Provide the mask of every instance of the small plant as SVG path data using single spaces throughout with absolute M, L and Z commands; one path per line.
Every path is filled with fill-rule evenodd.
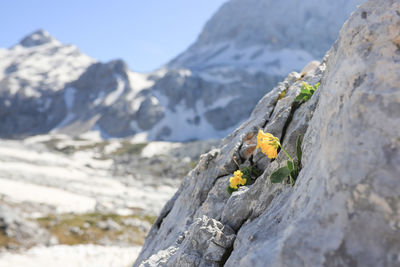
M 247 181 L 247 179 L 245 178 L 243 178 L 243 174 L 241 170 L 238 170 L 234 172 L 234 174 L 229 180 L 230 183 L 227 189 L 228 193 L 232 194 L 231 193 L 238 190 L 239 187 L 245 185 Z
M 238 190 L 240 186 L 249 185 L 253 184 L 257 178 L 260 174 L 260 172 L 257 167 L 253 166 L 245 167 L 240 168 L 240 167 L 236 160 L 236 157 L 234 157 L 234 161 L 239 168 L 239 170 L 235 171 L 233 175 L 229 180 L 229 184 L 227 188 L 227 192 L 230 194 L 234 193 L 233 192 Z
M 303 82 L 302 85 L 300 94 L 295 98 L 295 102 L 302 103 L 303 103 L 309 100 L 313 94 L 318 88 L 320 85 L 320 83 L 318 83 L 313 86 L 312 86 L 305 82 Z
M 278 99 L 279 100 L 284 98 L 287 92 L 287 89 L 284 90 L 279 94 Z
M 301 166 L 301 159 L 302 155 L 301 146 L 301 134 L 298 138 L 296 144 L 296 153 L 297 158 L 295 161 L 283 147 L 280 143 L 278 138 L 269 133 L 265 133 L 260 129 L 257 138 L 257 148 L 261 148 L 261 152 L 267 155 L 271 159 L 276 158 L 278 153 L 278 147 L 287 155 L 289 159 L 286 163 L 286 166 L 280 168 L 275 171 L 271 174 L 270 179 L 272 183 L 279 183 L 283 181 L 289 177 L 289 182 L 291 186 L 294 186 L 296 180 Z

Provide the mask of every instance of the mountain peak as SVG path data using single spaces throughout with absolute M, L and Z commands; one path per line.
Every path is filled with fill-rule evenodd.
M 42 29 L 40 29 L 30 34 L 21 40 L 19 44 L 25 47 L 29 47 L 38 46 L 49 43 L 59 43 L 57 40 L 46 31 Z

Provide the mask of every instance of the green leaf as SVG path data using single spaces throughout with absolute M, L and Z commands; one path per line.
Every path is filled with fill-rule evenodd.
M 315 88 L 316 91 L 319 87 L 320 85 L 320 83 L 319 81 L 316 85 L 315 83 L 314 89 Z
M 293 178 L 291 174 L 289 177 L 289 182 L 291 186 L 294 186 L 295 182 L 294 178 Z
M 298 170 L 299 166 L 299 162 L 296 158 L 296 160 L 294 160 L 294 170 Z
M 271 174 L 270 179 L 272 183 L 279 183 L 283 181 L 283 180 L 289 176 L 290 172 L 290 171 L 287 166 L 285 166 L 278 169 L 274 172 Z
M 306 89 L 301 89 L 301 92 L 300 93 L 305 95 L 309 95 L 310 94 L 310 90 Z
M 297 165 L 300 165 L 302 157 L 302 151 L 301 146 L 302 144 L 301 135 L 299 135 L 296 143 L 296 149 L 298 162 L 299 164 Z
M 227 187 L 227 191 L 230 195 L 235 191 L 236 191 L 238 190 L 233 188 L 229 186 Z
M 294 168 L 293 163 L 293 162 L 289 160 L 287 162 L 287 166 L 290 171 L 293 171 L 293 166 Z
M 243 174 L 243 176 L 242 177 L 246 179 L 246 185 L 250 185 L 253 184 L 256 179 L 261 175 L 261 171 L 255 166 L 251 166 L 247 167 L 242 167 L 241 170 Z
M 298 174 L 297 170 L 294 170 L 290 172 L 290 175 L 295 181 L 296 179 L 298 175 Z
M 301 93 L 295 98 L 296 103 L 297 102 L 301 102 L 306 95 L 305 95 Z

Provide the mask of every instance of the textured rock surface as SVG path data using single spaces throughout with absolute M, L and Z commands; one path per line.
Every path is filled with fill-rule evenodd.
M 227 249 L 231 247 L 236 236 L 231 228 L 227 226 L 224 226 L 219 222 L 204 215 L 202 218 L 197 218 L 186 232 L 179 236 L 174 247 L 170 247 L 165 251 L 162 250 L 148 260 L 143 262 L 142 266 L 148 266 L 161 265 L 167 263 L 172 266 L 219 266 L 219 262 L 221 262 Z
M 210 250 L 213 255 L 224 255 L 213 259 L 221 266 L 400 266 L 399 252 L 400 248 L 400 179 L 400 45 L 399 41 L 400 23 L 400 2 L 392 0 L 371 0 L 360 7 L 345 24 L 336 43 L 318 67 L 308 67 L 309 71 L 302 79 L 298 73 L 291 73 L 286 80 L 261 99 L 248 120 L 224 140 L 223 146 L 204 155 L 198 165 L 186 178 L 173 198 L 167 203 L 153 227 L 134 266 L 186 266 L 214 266 L 207 259 L 205 251 Z M 261 128 L 279 137 L 288 151 L 292 154 L 298 134 L 304 135 L 302 168 L 294 188 L 284 184 L 270 184 L 269 177 L 270 173 L 285 163 L 285 155 L 280 152 L 276 160 L 270 161 L 257 150 L 247 151 L 255 142 L 255 132 Z M 230 196 L 225 191 L 229 177 L 237 168 L 232 160 L 233 156 L 237 156 L 241 164 L 255 164 L 264 172 L 253 185 L 242 188 Z M 195 243 L 207 237 L 215 227 L 203 232 L 198 229 L 212 219 L 216 220 L 217 229 L 225 228 L 232 229 L 236 237 L 232 246 L 222 251 L 205 243 Z M 313 84 L 321 80 L 321 86 L 309 101 L 298 107 L 292 103 L 301 86 L 301 79 Z M 279 93 L 287 89 L 286 96 L 278 101 Z

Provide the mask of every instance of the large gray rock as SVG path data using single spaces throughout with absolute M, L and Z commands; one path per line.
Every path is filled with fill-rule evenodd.
M 400 37 L 400 2 L 392 0 L 371 0 L 361 6 L 345 24 L 336 43 L 319 66 L 308 67 L 308 73 L 302 78 L 294 72 L 261 100 L 245 123 L 224 140 L 224 145 L 203 156 L 199 164 L 185 179 L 174 197 L 167 203 L 150 232 L 143 248 L 134 266 L 176 266 L 180 264 L 194 266 L 209 266 L 204 250 L 206 246 L 186 245 L 194 240 L 204 240 L 210 233 L 198 231 L 199 220 L 204 221 L 213 219 L 222 224 L 219 228 L 229 227 L 236 236 L 233 245 L 221 252 L 219 248 L 211 249 L 213 253 L 225 256 L 216 258 L 216 264 L 227 266 L 400 266 L 399 252 L 400 248 L 400 179 Z M 271 184 L 269 177 L 274 170 L 286 163 L 286 156 L 281 152 L 275 161 L 265 160 L 258 150 L 253 150 L 257 129 L 263 129 L 278 136 L 289 153 L 293 153 L 298 135 L 304 135 L 302 168 L 294 187 L 284 184 Z M 264 172 L 254 183 L 230 195 L 225 192 L 229 177 L 237 168 L 232 160 L 234 155 L 242 165 L 254 164 Z M 300 91 L 301 79 L 313 84 L 321 80 L 321 86 L 310 100 L 300 106 L 293 104 L 293 100 Z M 286 96 L 278 101 L 278 96 L 283 90 L 287 91 Z M 180 259 L 188 259 L 185 264 L 177 259 L 178 254 Z
M 165 251 L 162 250 L 157 253 L 141 264 L 141 266 L 155 266 L 164 265 L 167 263 L 172 266 L 204 266 L 217 267 L 222 260 L 227 250 L 231 247 L 236 236 L 235 235 L 233 230 L 227 226 L 224 226 L 219 222 L 204 215 L 202 218 L 197 218 L 187 231 L 180 236 L 177 240 L 175 246 L 169 248 Z

